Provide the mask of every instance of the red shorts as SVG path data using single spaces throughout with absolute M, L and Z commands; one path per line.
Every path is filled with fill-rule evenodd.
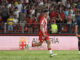
M 49 36 L 47 32 L 46 32 L 44 33 L 48 36 L 43 39 L 42 38 L 43 36 L 44 38 L 43 33 L 39 32 L 39 38 L 40 42 L 47 41 L 45 40 L 49 40 Z

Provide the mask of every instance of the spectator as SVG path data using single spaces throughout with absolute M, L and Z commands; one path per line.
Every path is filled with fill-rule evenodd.
M 4 22 L 7 22 L 8 14 L 9 14 L 8 11 L 7 7 L 3 5 L 1 11 L 2 9 L 2 18 Z
M 21 12 L 22 8 L 23 7 L 21 2 L 17 2 L 19 3 L 15 6 L 19 9 L 17 10 Z
M 19 15 L 19 22 L 22 23 L 25 21 L 25 17 L 24 13 L 20 12 Z
M 63 22 L 63 21 L 59 13 L 58 12 L 58 16 L 56 22 L 58 26 L 58 31 L 60 34 L 61 30 L 61 26 Z
M 9 15 L 14 15 L 14 8 L 15 8 L 13 4 L 12 3 L 11 7 L 9 7 L 8 11 L 9 9 L 8 13 L 9 11 Z
M 57 33 L 58 29 L 58 27 L 55 21 L 53 22 L 55 23 L 51 24 L 51 32 L 53 33 Z
M 18 20 L 19 18 L 19 14 L 20 12 L 16 6 L 14 13 L 15 16 L 16 14 L 17 18 Z
M 13 22 L 14 24 L 18 24 L 19 19 L 18 21 L 16 14 L 13 19 Z
M 67 21 L 67 17 L 69 14 L 69 12 L 67 8 L 66 8 L 64 12 L 65 18 Z
M 67 24 L 72 24 L 72 19 L 71 12 L 69 10 L 69 14 L 67 18 Z
M 56 21 L 57 16 L 57 10 L 55 8 L 54 10 L 50 12 L 50 19 L 52 22 L 52 18 L 54 15 Z
M 65 4 L 67 0 L 62 0 L 63 5 L 65 6 Z
M 76 7 L 78 9 L 80 9 L 80 3 L 79 1 Z
M 66 7 L 69 8 L 71 7 L 71 5 L 69 1 L 66 1 Z
M 56 23 L 61 24 L 59 23 L 63 23 L 63 21 L 59 13 L 58 12 L 58 16 L 56 20 Z
M 11 15 L 7 20 L 8 28 L 9 33 L 10 32 L 13 31 L 13 19 Z
M 52 23 L 55 21 L 56 21 L 56 23 L 60 24 L 64 23 L 67 24 L 71 24 L 75 21 L 75 17 L 76 13 L 75 14 L 76 10 L 77 10 L 79 14 L 79 9 L 76 9 L 77 8 L 80 8 L 80 5 L 79 0 L 0 0 L 0 4 L 1 2 L 0 7 L 0 13 L 1 21 L 0 19 L 1 23 L 5 24 L 3 23 L 7 22 L 7 18 L 8 19 L 10 15 L 14 15 L 12 16 L 14 17 L 15 14 L 16 16 L 17 17 L 13 18 L 13 20 L 16 24 L 18 24 L 14 21 L 16 21 L 16 18 L 20 24 L 21 22 L 21 25 L 26 23 L 28 26 L 29 29 L 27 30 L 30 32 L 32 32 L 34 28 L 36 31 L 37 27 L 36 23 L 39 23 L 40 18 L 42 15 L 42 10 L 46 8 L 47 10 L 48 8 L 50 15 L 49 13 L 48 20 L 49 21 L 48 24 L 49 22 Z M 30 18 L 26 19 L 26 17 L 27 16 Z M 25 21 L 27 20 L 27 23 Z M 79 15 L 78 13 L 77 16 Z M 35 27 L 30 27 L 33 26 Z M 75 5 L 76 7 L 75 9 Z M 35 20 L 34 18 L 35 16 Z M 15 25 L 17 26 L 19 25 L 17 25 Z M 33 23 L 35 24 L 32 24 Z
M 65 18 L 64 12 L 65 11 L 61 10 L 59 18 L 60 18 L 60 21 L 61 19 L 64 24 L 65 20 L 64 22 Z
M 20 0 L 20 1 L 22 4 L 27 3 L 29 3 L 29 0 Z
M 24 5 L 21 12 L 24 14 L 27 12 L 26 7 Z
M 35 18 L 35 16 L 32 18 L 33 22 L 33 31 L 34 33 L 38 33 L 39 29 L 37 29 L 39 26 L 38 22 Z
M 32 31 L 32 24 L 33 22 L 31 18 L 29 17 L 27 17 L 26 22 L 28 29 L 28 33 L 32 33 L 33 29 Z
M 54 21 L 56 21 L 55 17 L 53 16 L 50 22 L 50 23 L 54 23 Z
M 31 15 L 35 15 L 35 11 L 34 6 L 32 6 L 30 11 L 31 13 Z
M 18 29 L 18 24 L 19 26 L 18 21 L 19 21 L 16 16 L 14 16 L 13 21 L 13 31 L 15 31 L 15 33 Z
M 18 4 L 17 0 L 16 2 L 15 0 L 14 5 L 17 6 Z

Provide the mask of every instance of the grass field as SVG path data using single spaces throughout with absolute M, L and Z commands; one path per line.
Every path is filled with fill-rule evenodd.
M 77 51 L 54 51 L 57 55 L 53 57 L 51 57 L 49 56 L 49 52 L 47 51 L 29 51 L 26 50 L 22 51 L 0 51 L 0 60 L 80 60 L 80 54 L 79 56 Z

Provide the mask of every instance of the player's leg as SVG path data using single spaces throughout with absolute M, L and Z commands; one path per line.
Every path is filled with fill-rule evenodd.
M 32 47 L 41 46 L 43 42 L 38 42 L 40 43 L 32 43 Z
M 31 45 L 27 45 L 28 47 L 32 47 L 41 46 L 44 40 L 43 41 L 42 36 L 43 35 L 39 36 L 39 41 L 41 42 L 35 43 L 34 44 L 33 41 Z
M 46 40 L 47 46 L 48 49 L 50 54 L 52 54 L 53 53 L 51 49 L 50 42 L 50 40 Z
M 32 43 L 32 47 L 39 46 L 41 46 L 43 42 L 44 41 L 42 37 L 43 37 L 43 35 L 39 35 L 39 41 L 41 42 L 37 43 Z
M 47 36 L 46 40 L 48 51 L 49 49 L 50 56 L 54 56 L 54 55 L 51 48 L 51 43 L 48 37 Z
M 80 37 L 78 37 L 78 45 L 79 55 L 80 53 Z
M 43 42 L 39 42 L 37 43 L 27 44 L 26 47 L 27 48 L 39 46 L 41 46 Z

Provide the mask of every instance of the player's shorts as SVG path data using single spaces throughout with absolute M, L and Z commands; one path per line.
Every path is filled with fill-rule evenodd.
M 49 36 L 47 32 L 46 32 L 44 33 L 48 36 L 43 39 L 41 38 L 45 36 L 42 35 L 44 34 L 40 32 L 39 35 L 39 39 L 41 43 L 44 41 L 49 40 Z

